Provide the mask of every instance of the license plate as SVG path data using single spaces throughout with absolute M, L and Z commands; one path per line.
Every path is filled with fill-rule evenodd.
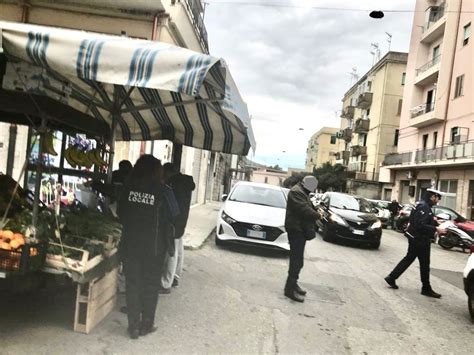
M 6 278 L 6 272 L 0 272 L 0 278 Z
M 262 239 L 265 239 L 266 235 L 266 233 L 262 231 L 247 230 L 247 236 L 250 237 Z
M 363 230 L 355 230 L 354 229 L 353 234 L 358 235 L 364 235 L 365 233 L 365 231 Z

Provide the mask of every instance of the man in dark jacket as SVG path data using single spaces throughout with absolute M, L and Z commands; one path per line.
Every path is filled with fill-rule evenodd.
M 420 274 L 422 285 L 421 294 L 429 297 L 440 298 L 440 294 L 432 290 L 430 283 L 430 257 L 431 239 L 435 233 L 444 234 L 446 231 L 438 226 L 431 209 L 432 206 L 437 204 L 441 198 L 442 194 L 440 191 L 433 189 L 427 189 L 423 200 L 419 203 L 411 214 L 408 228 L 405 234 L 409 242 L 407 254 L 399 263 L 395 268 L 385 279 L 392 289 L 399 289 L 395 281 L 400 277 L 417 257 L 420 264 Z
M 306 241 L 315 238 L 315 226 L 316 220 L 320 218 L 320 214 L 315 210 L 308 194 L 316 190 L 318 182 L 314 176 L 305 176 L 303 180 L 291 189 L 288 195 L 285 223 L 285 227 L 288 234 L 288 238 L 290 246 L 290 255 L 288 276 L 284 291 L 285 296 L 297 302 L 304 302 L 304 297 L 306 293 L 297 283 L 300 272 L 304 264 L 304 252 Z
M 162 277 L 160 293 L 169 293 L 172 286 L 177 287 L 182 273 L 183 268 L 184 252 L 183 237 L 189 215 L 192 193 L 196 186 L 191 176 L 180 173 L 174 164 L 170 163 L 166 163 L 163 167 L 165 183 L 171 187 L 177 200 L 180 213 L 175 221 L 175 252 L 173 256 L 166 256 Z
M 395 216 L 397 216 L 401 208 L 401 206 L 396 199 L 392 200 L 388 206 L 391 216 L 390 217 L 390 224 L 392 227 L 393 229 L 393 224 Z

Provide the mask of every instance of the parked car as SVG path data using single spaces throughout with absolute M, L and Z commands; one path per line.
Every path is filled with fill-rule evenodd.
M 372 203 L 372 207 L 377 210 L 373 212 L 376 214 L 377 218 L 379 218 L 382 224 L 382 228 L 386 228 L 388 225 L 390 221 L 391 214 L 388 208 L 389 201 L 375 200 L 367 200 Z
M 474 238 L 474 221 L 471 221 L 462 216 L 458 213 L 450 208 L 442 206 L 437 205 L 432 207 L 433 212 L 434 216 L 445 213 L 449 215 L 451 219 L 450 220 L 454 222 L 458 228 L 462 230 L 468 234 L 472 238 Z
M 474 323 L 474 246 L 471 246 L 471 254 L 468 259 L 466 267 L 465 267 L 463 275 L 464 279 L 464 289 L 468 297 L 468 307 L 472 322 Z
M 223 198 L 225 201 L 218 214 L 215 242 L 218 246 L 228 242 L 244 243 L 289 250 L 289 246 L 287 234 L 284 226 L 286 211 L 286 203 L 288 190 L 277 186 L 267 184 L 247 182 L 240 181 L 236 183 L 228 196 L 224 195 Z
M 369 202 L 363 198 L 356 198 L 352 195 L 334 192 L 328 192 L 323 195 L 319 205 L 324 211 L 323 218 L 317 221 L 317 225 L 325 241 L 340 240 L 349 240 L 368 245 L 374 248 L 379 248 L 381 241 L 382 229 L 382 225 L 380 221 L 372 211 L 371 207 Z

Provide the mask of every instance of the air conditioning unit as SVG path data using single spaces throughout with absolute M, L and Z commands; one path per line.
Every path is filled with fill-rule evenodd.
M 407 179 L 415 179 L 416 177 L 416 173 L 412 171 L 408 171 L 406 175 Z

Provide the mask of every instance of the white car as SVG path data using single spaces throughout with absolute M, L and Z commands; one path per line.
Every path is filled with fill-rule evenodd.
M 280 187 L 267 184 L 240 181 L 234 186 L 228 196 L 224 195 L 223 198 L 225 201 L 218 215 L 215 241 L 217 245 L 221 245 L 227 242 L 233 242 L 248 243 L 271 247 L 280 249 L 289 250 L 288 237 L 284 226 L 286 211 L 286 198 L 288 190 Z
M 465 291 L 468 296 L 468 308 L 470 313 L 471 319 L 474 323 L 474 244 L 471 248 L 471 254 L 469 258 L 463 274 L 464 278 L 464 287 Z

